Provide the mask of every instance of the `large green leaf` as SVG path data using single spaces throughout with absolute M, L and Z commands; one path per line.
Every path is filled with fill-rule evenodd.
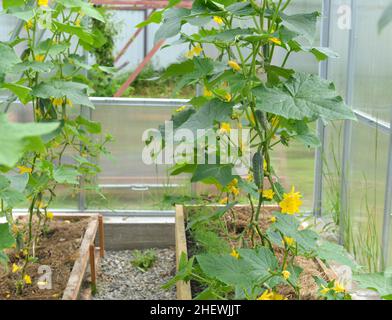
M 71 9 L 78 9 L 86 15 L 100 21 L 105 22 L 105 19 L 103 15 L 89 3 L 83 0 L 57 0 L 55 1 L 61 4 L 66 8 Z
M 16 74 L 20 74 L 24 72 L 29 70 L 42 73 L 46 73 L 51 71 L 54 67 L 54 65 L 50 62 L 27 61 L 23 62 L 15 65 L 14 65 L 10 71 L 11 72 Z
M 3 0 L 2 5 L 4 9 L 9 9 L 7 8 L 14 7 L 23 6 L 25 4 L 25 0 Z
M 4 74 L 8 71 L 16 64 L 21 62 L 20 58 L 18 57 L 13 48 L 5 44 L 0 42 L 0 75 Z
M 218 99 L 213 99 L 208 102 L 195 113 L 190 116 L 188 120 L 179 127 L 179 129 L 187 129 L 192 130 L 195 134 L 198 129 L 208 129 L 213 127 L 215 123 L 220 122 L 230 122 L 232 113 L 233 103 L 224 102 Z
M 77 37 L 81 40 L 85 42 L 90 45 L 93 45 L 95 40 L 94 35 L 89 32 L 82 27 L 68 24 L 65 24 L 54 20 L 54 24 L 59 32 L 63 32 Z
M 354 270 L 359 268 L 358 264 L 352 259 L 348 256 L 348 252 L 343 246 L 324 240 L 322 240 L 317 249 L 317 254 L 322 260 L 326 260 L 328 262 L 336 262 L 350 267 Z
M 4 88 L 9 90 L 18 97 L 22 104 L 27 104 L 30 100 L 31 102 L 31 95 L 30 97 L 31 88 L 21 85 L 17 83 L 5 83 L 1 86 Z
M 9 167 L 13 167 L 24 153 L 24 152 L 32 150 L 40 150 L 44 147 L 40 136 L 53 132 L 59 125 L 59 123 L 27 123 L 23 124 L 17 123 L 10 123 L 7 119 L 7 115 L 3 114 L 0 114 L 0 164 Z
M 378 28 L 379 32 L 383 31 L 392 21 L 392 2 L 383 12 L 378 22 Z
M 77 184 L 78 184 L 78 178 L 80 174 L 79 173 L 75 168 L 64 165 L 61 165 L 61 166 L 55 169 L 53 174 L 54 178 L 58 183 Z
M 360 288 L 370 289 L 378 292 L 383 298 L 390 299 L 392 298 L 392 276 L 387 276 L 383 273 L 370 273 L 368 274 L 362 274 L 354 275 L 353 278 L 358 284 Z
M 219 185 L 224 187 L 232 181 L 234 177 L 232 173 L 233 165 L 229 164 L 222 165 L 218 164 L 202 164 L 197 166 L 195 171 L 193 174 L 191 181 L 194 182 L 202 182 L 208 184 L 212 184 Z
M 14 244 L 15 240 L 11 234 L 10 232 L 8 223 L 2 223 L 4 224 L 0 224 L 0 251 L 2 251 L 4 249 L 9 248 Z
M 342 98 L 337 93 L 332 83 L 315 75 L 301 73 L 297 73 L 287 81 L 278 86 L 271 88 L 260 86 L 253 89 L 253 93 L 257 98 L 257 102 L 256 107 L 261 110 L 282 116 L 288 119 L 294 119 L 301 120 L 307 118 L 313 120 L 320 118 L 327 120 L 335 120 L 350 119 L 355 120 L 356 118 L 351 109 L 344 103 Z
M 230 255 L 221 255 L 212 254 L 198 255 L 196 258 L 203 272 L 209 277 L 218 279 L 220 281 L 228 285 L 244 288 L 255 287 L 253 286 L 261 285 L 260 280 L 261 281 L 270 275 L 269 270 L 275 270 L 278 264 L 276 258 L 270 250 L 266 248 L 261 248 L 257 250 L 245 249 L 239 249 L 240 259 L 235 258 Z
M 46 99 L 53 98 L 61 98 L 66 97 L 71 100 L 73 104 L 77 104 L 84 105 L 89 107 L 94 108 L 94 106 L 87 96 L 86 91 L 88 86 L 81 83 L 75 82 L 66 81 L 58 80 L 48 82 L 43 82 L 34 87 L 32 91 L 32 95 L 38 97 Z
M 27 21 L 31 20 L 34 16 L 34 10 L 28 7 L 10 7 L 9 9 L 5 10 L 5 13 L 27 22 Z
M 157 31 L 155 35 L 155 42 L 158 42 L 160 40 L 169 38 L 175 36 L 180 32 L 183 21 L 186 16 L 189 15 L 190 11 L 189 9 L 181 8 L 172 8 L 164 12 L 163 23 Z
M 296 33 L 296 34 L 305 38 L 311 43 L 313 42 L 316 34 L 317 19 L 320 15 L 319 11 L 307 14 L 302 14 L 288 15 L 281 13 L 282 25 L 292 32 Z
M 308 253 L 315 252 L 317 248 L 317 241 L 319 237 L 317 233 L 311 230 L 306 229 L 301 231 L 299 220 L 295 216 L 284 214 L 279 213 L 275 213 L 277 221 L 270 226 L 268 230 L 268 233 L 276 244 L 282 246 L 282 240 L 281 235 L 276 233 L 279 232 L 285 236 L 293 238 L 299 246 L 301 248 Z

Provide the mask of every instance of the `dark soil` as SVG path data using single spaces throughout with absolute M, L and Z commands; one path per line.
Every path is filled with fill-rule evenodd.
M 36 254 L 37 262 L 31 263 L 28 267 L 26 273 L 31 277 L 32 285 L 26 285 L 22 293 L 17 295 L 15 283 L 20 279 L 20 273 L 12 273 L 12 263 L 23 266 L 23 253 L 14 250 L 7 252 L 9 256 L 10 260 L 8 271 L 0 266 L 0 300 L 5 299 L 52 300 L 61 299 L 66 286 L 75 261 L 78 257 L 78 250 L 80 246 L 90 218 L 73 218 L 67 219 L 63 219 L 57 218 L 49 223 L 49 230 L 42 237 L 36 248 Z M 42 265 L 50 266 L 52 273 L 52 289 L 39 289 L 38 283 L 43 275 L 38 273 L 38 268 Z M 22 221 L 21 229 L 26 228 Z
M 318 287 L 313 278 L 314 275 L 329 281 L 328 277 L 322 268 L 316 260 L 297 256 L 294 260 L 295 264 L 303 269 L 303 271 L 300 276 L 301 298 L 303 300 L 314 300 L 318 299 L 317 295 Z M 251 213 L 250 207 L 236 207 L 225 214 L 223 218 L 231 234 L 230 239 L 226 238 L 232 247 L 238 248 L 240 244 L 233 239 L 241 233 L 249 224 Z M 263 209 L 261 213 L 259 226 L 262 231 L 266 231 L 270 224 L 270 220 L 272 216 L 272 212 L 277 210 Z M 187 231 L 187 239 L 188 253 L 190 257 L 198 253 L 196 244 L 192 237 L 191 231 Z M 279 293 L 282 294 L 290 300 L 295 298 L 295 292 L 290 286 L 280 286 L 278 289 Z M 192 293 L 195 296 L 203 290 L 206 289 L 191 281 Z M 277 246 L 273 246 L 277 258 L 282 264 L 283 258 L 283 249 Z M 245 235 L 246 246 L 251 247 L 251 234 Z M 188 214 L 192 215 L 191 211 L 194 209 L 188 210 Z

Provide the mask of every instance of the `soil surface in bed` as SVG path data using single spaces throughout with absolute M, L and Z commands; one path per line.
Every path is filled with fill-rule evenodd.
M 15 252 L 15 250 L 8 252 L 10 261 L 7 271 L 0 265 L 0 300 L 5 299 L 54 300 L 61 299 L 73 267 L 75 262 L 78 257 L 81 243 L 90 218 L 76 218 L 64 219 L 56 218 L 48 224 L 48 232 L 39 239 L 41 239 L 36 248 L 36 254 L 37 262 L 30 264 L 27 269 L 27 274 L 31 277 L 32 285 L 26 285 L 21 295 L 16 294 L 15 282 L 20 279 L 20 273 L 12 273 L 12 268 L 13 262 L 19 266 L 23 266 L 23 252 Z M 37 269 L 41 266 L 49 266 L 52 273 L 52 289 L 39 289 L 38 284 L 42 279 L 39 278 L 44 274 Z M 27 227 L 21 223 L 19 227 L 21 229 Z
M 329 282 L 328 277 L 317 261 L 313 259 L 307 259 L 303 257 L 295 257 L 295 264 L 303 269 L 299 281 L 301 289 L 301 300 L 314 300 L 318 299 L 317 295 L 318 287 L 313 278 L 315 276 L 326 279 Z M 249 224 L 251 213 L 250 207 L 236 207 L 236 208 L 225 214 L 223 218 L 230 234 L 234 237 L 239 235 Z M 268 209 L 263 209 L 260 218 L 260 222 L 259 224 L 262 231 L 266 231 L 270 225 L 271 213 L 274 210 Z M 188 253 L 190 257 L 199 253 L 195 242 L 190 231 L 188 230 L 186 235 L 187 239 Z M 294 290 L 289 286 L 282 286 L 284 285 L 278 287 L 278 292 L 288 298 L 289 300 L 296 299 Z M 194 282 L 191 282 L 192 296 L 194 297 L 204 289 Z M 283 259 L 284 250 L 274 245 L 273 246 L 275 253 L 280 263 L 282 263 Z M 239 243 L 234 240 L 226 238 L 231 247 L 239 248 Z M 193 208 L 186 208 L 188 215 L 192 215 Z M 246 235 L 245 239 L 250 247 L 250 235 Z

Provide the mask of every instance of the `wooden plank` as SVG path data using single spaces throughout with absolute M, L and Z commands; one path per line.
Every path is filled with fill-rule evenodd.
M 79 256 L 74 265 L 72 271 L 62 298 L 64 300 L 77 300 L 79 295 L 80 290 L 89 260 L 89 255 L 90 245 L 93 244 L 95 239 L 98 228 L 98 219 L 94 218 L 89 223 L 83 238 L 82 243 L 79 249 Z
M 95 252 L 95 248 L 93 244 L 90 244 L 89 249 L 89 260 L 90 268 L 91 282 L 92 290 L 95 291 L 96 285 L 96 263 Z
M 187 249 L 185 228 L 184 209 L 183 205 L 176 205 L 176 218 L 175 231 L 176 253 L 176 265 L 178 270 L 179 263 L 181 255 L 185 253 L 187 257 Z M 176 285 L 177 293 L 177 300 L 192 300 L 190 282 L 178 281 Z
M 99 241 L 100 247 L 99 245 L 100 253 L 100 257 L 102 258 L 104 257 L 105 243 L 104 229 L 103 216 L 101 215 L 98 216 L 99 232 Z

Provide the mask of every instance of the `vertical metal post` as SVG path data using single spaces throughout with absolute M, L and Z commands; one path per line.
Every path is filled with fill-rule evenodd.
M 349 170 L 350 169 L 349 164 L 351 152 L 352 126 L 352 120 L 345 120 L 344 126 L 342 158 L 341 179 L 341 208 L 339 222 L 339 243 L 343 245 L 345 240 L 344 238 L 346 226 L 346 217 L 349 213 L 348 198 Z M 356 41 L 356 7 L 353 0 L 351 0 L 351 5 L 352 23 L 349 36 L 348 59 L 346 86 L 346 103 L 350 106 L 352 106 L 354 98 L 354 86 L 356 55 L 355 45 Z
M 322 203 L 323 181 L 323 157 L 325 145 L 325 126 L 322 120 L 318 120 L 317 125 L 317 133 L 319 138 L 321 142 L 321 146 L 315 150 L 314 189 L 313 212 L 315 217 L 320 217 L 322 213 Z M 322 9 L 322 21 L 320 33 L 320 45 L 323 47 L 329 47 L 330 33 L 331 9 L 331 0 L 323 0 Z M 319 74 L 321 78 L 328 79 L 328 59 L 321 62 L 319 66 Z
M 144 41 L 143 48 L 144 52 L 143 53 L 143 58 L 145 58 L 147 56 L 148 52 L 148 25 L 146 25 L 144 29 L 144 33 L 143 40 Z M 144 10 L 144 20 L 145 22 L 148 18 L 148 9 Z
M 392 198 L 391 200 L 392 194 L 392 113 L 391 111 L 390 133 L 390 137 L 388 153 L 387 177 L 386 181 L 384 211 L 383 225 L 382 236 L 382 252 L 383 254 L 381 263 L 381 267 L 384 268 L 388 263 L 390 255 L 390 238 L 391 226 L 392 204 Z

